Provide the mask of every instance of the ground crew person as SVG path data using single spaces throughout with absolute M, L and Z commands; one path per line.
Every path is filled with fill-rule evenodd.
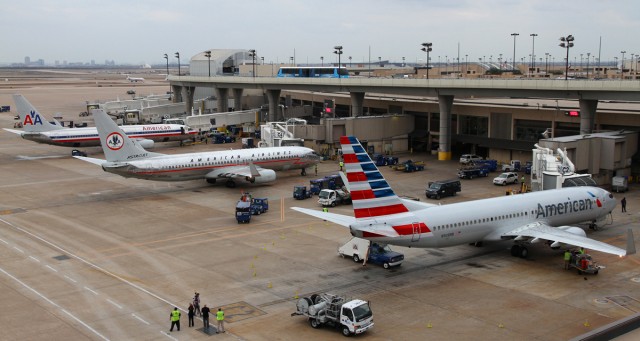
M 224 333 L 224 313 L 221 308 L 219 308 L 216 314 L 217 323 L 218 325 L 217 329 L 218 329 L 216 333 L 220 333 L 220 332 Z
M 181 314 L 177 307 L 174 307 L 174 310 L 171 312 L 170 317 L 171 323 L 170 332 L 173 331 L 174 325 L 177 326 L 177 331 L 180 331 L 180 318 Z
M 585 251 L 583 247 L 581 247 L 578 252 L 580 254 L 585 254 Z
M 318 171 L 318 167 L 316 163 L 314 170 L 315 168 L 315 175 L 317 176 Z
M 571 252 L 567 249 L 564 254 L 565 270 L 569 270 L 569 265 L 571 257 Z
M 323 207 L 322 211 L 323 209 L 323 212 L 328 212 L 328 208 L 327 207 Z
M 344 163 L 342 160 L 339 162 L 339 166 L 341 172 L 343 169 Z

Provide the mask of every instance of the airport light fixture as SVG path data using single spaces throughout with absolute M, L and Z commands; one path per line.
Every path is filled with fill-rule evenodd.
M 324 57 L 322 56 L 320 57 L 321 61 L 321 66 L 325 65 L 324 64 Z
M 338 55 L 338 68 L 342 67 L 341 66 L 341 54 L 344 52 L 342 51 L 343 47 L 341 46 L 334 46 L 334 50 L 333 53 Z M 341 78 L 340 70 L 338 70 L 338 77 Z
M 249 56 L 252 57 L 252 75 L 254 79 L 255 77 L 255 68 L 256 50 L 254 49 L 250 49 L 249 52 Z
M 294 64 L 294 57 L 292 56 L 288 59 L 290 59 L 290 63 L 292 66 L 296 66 Z
M 530 35 L 532 38 L 532 52 L 531 56 L 532 64 L 531 68 L 534 70 L 535 70 L 535 37 L 539 35 L 535 33 L 530 34 Z
M 169 70 L 168 53 L 167 55 L 165 52 L 164 57 L 166 60 L 166 66 L 167 80 L 169 76 Z M 171 86 L 169 83 L 169 93 L 171 93 Z
M 592 53 L 588 52 L 586 55 L 587 55 L 587 59 L 586 74 L 586 78 L 589 79 L 589 64 L 590 54 Z
M 264 65 L 264 57 L 260 57 L 261 59 L 261 64 Z
M 621 63 L 621 79 L 624 79 L 624 59 L 626 51 L 621 51 L 622 56 Z
M 569 35 L 565 37 L 560 37 L 561 44 L 560 42 L 559 46 L 566 49 L 565 70 L 565 80 L 568 80 L 568 75 L 569 55 L 569 49 L 574 46 L 573 42 L 575 38 L 571 35 Z
M 352 56 L 350 56 L 348 57 L 349 61 L 349 68 L 351 68 L 351 66 Z
M 211 63 L 210 65 L 211 52 L 212 51 L 208 50 L 207 51 L 206 50 L 204 54 L 208 59 L 208 76 L 211 77 L 210 69 Z
M 516 37 L 520 34 L 518 33 L 513 33 L 510 35 L 514 37 L 513 51 L 512 68 L 514 72 L 516 68 L 515 65 L 516 61 L 515 57 L 516 53 Z
M 180 55 L 178 51 L 177 53 L 176 51 L 175 56 L 178 60 L 178 68 L 179 70 L 178 75 L 181 76 L 180 63 Z
M 426 78 L 429 79 L 429 60 L 430 62 L 429 54 L 432 50 L 432 43 L 430 42 L 426 42 L 421 44 L 423 47 L 420 49 L 425 52 L 426 52 L 427 55 L 426 64 L 427 71 Z
M 545 75 L 548 75 L 549 53 L 545 53 Z

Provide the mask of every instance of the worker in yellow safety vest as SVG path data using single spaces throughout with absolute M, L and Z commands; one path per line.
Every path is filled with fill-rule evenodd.
M 181 314 L 177 307 L 174 307 L 174 308 L 173 312 L 172 310 L 170 316 L 171 324 L 170 331 L 173 331 L 174 326 L 178 327 L 177 328 L 177 331 L 180 331 L 180 318 Z
M 216 314 L 216 316 L 218 327 L 217 326 L 218 329 L 216 333 L 220 333 L 220 332 L 224 333 L 225 332 L 224 327 L 224 313 L 221 308 L 219 308 Z

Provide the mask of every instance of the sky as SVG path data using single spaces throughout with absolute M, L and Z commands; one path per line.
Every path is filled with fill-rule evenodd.
M 556 62 L 564 59 L 567 50 L 558 46 L 560 37 L 574 35 L 576 44 L 569 52 L 572 61 L 581 54 L 598 57 L 600 41 L 602 61 L 622 58 L 621 51 L 626 51 L 625 60 L 633 53 L 640 54 L 640 0 L 534 0 L 530 1 L 502 0 L 246 0 L 239 1 L 199 0 L 166 1 L 162 0 L 0 0 L 0 65 L 23 62 L 26 55 L 32 60 L 43 59 L 47 65 L 56 61 L 81 62 L 113 60 L 118 64 L 165 64 L 164 53 L 169 54 L 171 63 L 176 62 L 175 53 L 179 51 L 183 65 L 195 54 L 210 49 L 253 49 L 268 63 L 286 63 L 294 56 L 297 63 L 319 63 L 322 55 L 325 63 L 338 61 L 333 46 L 343 46 L 342 62 L 351 56 L 353 63 L 380 59 L 423 63 L 426 58 L 420 43 L 431 42 L 433 50 L 430 54 L 432 62 L 451 60 L 460 56 L 460 61 L 497 60 L 502 53 L 502 59 L 513 59 L 514 38 L 511 34 L 516 32 L 516 60 L 529 56 L 534 48 L 537 61 L 548 53 Z

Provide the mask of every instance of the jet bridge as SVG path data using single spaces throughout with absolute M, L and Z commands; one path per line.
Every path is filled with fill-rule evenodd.
M 308 121 L 301 119 L 293 118 L 283 122 L 268 122 L 261 126 L 261 140 L 258 145 L 260 147 L 296 146 L 304 146 L 304 140 L 300 138 L 295 138 L 295 126 L 306 125 Z
M 551 148 L 540 147 L 537 143 L 532 151 L 533 155 L 531 173 L 531 190 L 536 191 L 578 186 L 597 186 L 596 182 L 592 178 L 591 174 L 579 174 L 575 173 L 575 167 L 564 151 L 558 148 L 556 155 Z

